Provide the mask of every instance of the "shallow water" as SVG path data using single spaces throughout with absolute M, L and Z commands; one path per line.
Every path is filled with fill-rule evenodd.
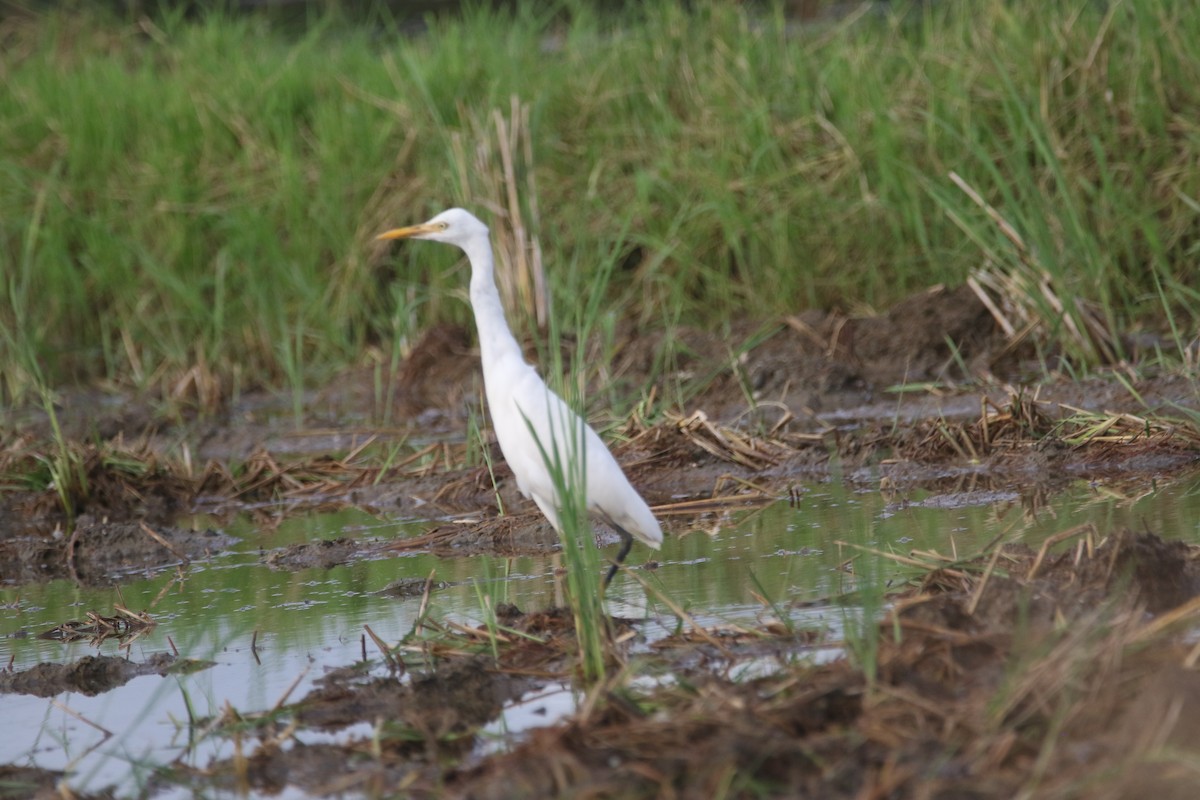
M 36 634 L 93 610 L 108 615 L 115 603 L 150 612 L 159 625 L 128 647 L 133 661 L 176 648 L 182 657 L 215 661 L 214 667 L 188 675 L 146 676 L 94 698 L 71 692 L 52 699 L 0 694 L 0 763 L 72 770 L 69 786 L 79 791 L 115 786 L 122 795 L 135 791 L 151 767 L 178 759 L 197 768 L 229 753 L 230 744 L 215 736 L 190 749 L 188 718 L 218 715 L 227 704 L 244 713 L 266 710 L 287 699 L 300 699 L 325 669 L 379 656 L 363 629 L 368 625 L 383 641 L 397 642 L 414 628 L 421 598 L 390 598 L 378 592 L 397 579 L 435 577 L 452 585 L 431 595 L 431 616 L 478 624 L 483 596 L 531 611 L 562 603 L 554 557 L 442 559 L 422 554 L 369 559 L 326 570 L 274 571 L 261 564 L 263 553 L 297 542 L 346 536 L 381 542 L 425 532 L 429 522 L 388 519 L 350 510 L 297 516 L 266 532 L 244 517 L 222 528 L 243 540 L 239 548 L 208 561 L 149 575 L 125 575 L 120 588 L 80 588 L 68 582 L 0 589 L 0 663 L 21 671 L 41 662 L 68 663 L 90 654 L 118 655 L 117 644 L 67 644 L 37 639 Z M 903 564 L 860 548 L 905 555 L 915 550 L 968 556 L 996 537 L 1037 545 L 1050 535 L 1091 521 L 1101 534 L 1118 529 L 1151 530 L 1167 537 L 1200 542 L 1200 483 L 1195 475 L 1162 483 L 1081 482 L 1056 495 L 987 491 L 887 493 L 849 490 L 837 483 L 804 486 L 795 501 L 715 516 L 682 529 L 669 519 L 665 549 L 654 555 L 639 545 L 630 559 L 637 566 L 653 558 L 660 566 L 636 572 L 652 591 L 628 574 L 619 575 L 608 593 L 612 612 L 645 620 L 641 630 L 651 639 L 676 631 L 679 620 L 655 595 L 664 593 L 704 626 L 754 624 L 786 613 L 797 625 L 825 630 L 836 641 L 844 618 L 856 611 L 837 598 L 865 585 L 896 585 L 914 572 Z M 573 708 L 574 693 L 552 686 L 516 702 L 487 730 L 501 736 L 551 723 Z M 808 655 L 821 659 L 833 653 L 827 646 Z M 307 742 L 321 735 L 301 732 Z

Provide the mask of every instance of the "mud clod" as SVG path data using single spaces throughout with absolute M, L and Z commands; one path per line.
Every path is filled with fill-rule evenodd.
M 334 539 L 290 545 L 281 549 L 270 552 L 263 559 L 264 563 L 273 569 L 293 571 L 311 568 L 329 569 L 350 562 L 362 552 L 362 543 L 343 537 Z
M 152 656 L 142 663 L 136 663 L 123 658 L 100 656 L 86 656 L 73 663 L 65 665 L 44 663 L 23 671 L 14 673 L 0 672 L 0 692 L 28 694 L 40 697 L 52 697 L 65 692 L 76 692 L 89 696 L 95 696 L 122 685 L 136 677 L 152 674 L 165 675 L 176 662 L 175 656 L 161 653 Z
M 13 800 L 29 798 L 33 800 L 58 800 L 61 796 L 57 789 L 57 785 L 66 776 L 62 772 L 31 767 L 10 765 L 0 765 L 0 800 Z
M 441 669 L 416 676 L 407 684 L 391 678 L 349 679 L 343 674 L 322 679 L 315 690 L 297 704 L 297 719 L 305 725 L 325 729 L 335 729 L 367 720 L 381 719 L 439 739 L 464 732 L 493 718 L 499 711 L 504 701 L 520 690 L 520 682 L 491 669 L 483 658 L 451 662 Z
M 453 584 L 448 582 L 417 578 L 405 578 L 394 582 L 378 591 L 379 595 L 397 598 L 409 598 L 422 596 L 428 587 L 429 591 L 436 591 L 448 588 Z

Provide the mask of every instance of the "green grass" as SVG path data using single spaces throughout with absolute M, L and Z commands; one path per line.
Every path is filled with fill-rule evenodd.
M 1196 208 L 1200 208 L 1200 133 L 1190 113 L 1200 105 L 1200 16 L 1169 0 L 1115 4 L 984 0 L 969 4 L 924 4 L 796 28 L 779 13 L 721 4 L 648 3 L 611 18 L 574 3 L 513 12 L 478 9 L 431 23 L 429 35 L 413 38 L 327 16 L 298 33 L 255 16 L 116 20 L 89 11 L 31 16 L 9 24 L 0 63 L 0 376 L 0 399 L 19 401 L 39 387 L 100 380 L 164 393 L 171 380 L 197 364 L 208 365 L 228 394 L 259 385 L 292 388 L 321 383 L 346 364 L 388 365 L 422 327 L 433 320 L 468 319 L 453 255 L 416 248 L 385 253 L 370 237 L 387 226 L 418 221 L 451 204 L 467 205 L 503 228 L 507 184 L 475 174 L 477 153 L 515 97 L 526 107 L 529 148 L 517 186 L 543 250 L 553 310 L 574 308 L 581 286 L 601 286 L 594 299 L 612 314 L 649 326 L 716 325 L 747 315 L 760 318 L 810 307 L 878 308 L 933 282 L 961 283 L 977 267 L 1050 276 L 1059 296 L 1093 301 L 1110 327 L 1153 327 L 1183 348 L 1198 325 Z M 1067 341 L 1063 347 L 1085 366 L 1104 354 Z M 995 212 L 992 216 L 949 178 L 952 171 Z M 1034 309 L 1052 324 L 1079 313 Z M 1019 235 L 1021 248 L 996 224 L 997 215 Z M 528 314 L 516 312 L 514 328 L 531 331 Z
M 590 684 L 604 678 L 609 652 L 599 566 L 599 557 L 589 516 L 584 488 L 587 483 L 584 433 L 586 423 L 581 419 L 572 420 L 551 415 L 549 420 L 550 442 L 539 439 L 531 421 L 526 422 L 543 459 L 559 502 L 557 507 L 566 576 L 567 606 L 571 609 L 579 652 L 579 673 L 584 682 Z

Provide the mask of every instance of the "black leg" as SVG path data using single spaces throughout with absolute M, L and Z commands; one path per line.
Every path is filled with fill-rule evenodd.
M 633 536 L 619 526 L 613 525 L 613 526 L 622 539 L 622 545 L 615 560 L 609 570 L 604 580 L 604 588 L 607 588 L 613 577 L 629 553 L 633 545 Z

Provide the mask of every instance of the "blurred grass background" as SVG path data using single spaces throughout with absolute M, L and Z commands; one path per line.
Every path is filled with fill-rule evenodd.
M 372 235 L 458 204 L 490 221 L 500 249 L 519 267 L 544 263 L 549 308 L 566 320 L 598 315 L 580 296 L 603 297 L 602 314 L 647 326 L 716 325 L 808 308 L 877 309 L 933 283 L 961 284 L 980 269 L 1024 298 L 1054 336 L 1078 310 L 1047 304 L 1038 286 L 1053 285 L 1055 297 L 1087 300 L 1111 329 L 1164 333 L 1183 359 L 1197 328 L 1200 199 L 1200 14 L 1187 3 L 1002 0 L 861 6 L 847 15 L 802 21 L 780 6 L 661 0 L 608 12 L 574 1 L 496 9 L 474 6 L 429 20 L 419 33 L 397 23 L 385 7 L 350 18 L 331 5 L 299 26 L 264 15 L 198 11 L 113 14 L 87 7 L 6 14 L 0 27 L 0 400 L 16 404 L 32 390 L 83 382 L 158 392 L 200 369 L 224 391 L 318 385 L 349 365 L 391 362 L 435 320 L 468 320 L 464 272 L 446 247 L 378 247 Z M 513 327 L 528 334 L 539 325 L 529 281 L 516 280 Z M 1081 364 L 1123 355 L 1074 347 Z

